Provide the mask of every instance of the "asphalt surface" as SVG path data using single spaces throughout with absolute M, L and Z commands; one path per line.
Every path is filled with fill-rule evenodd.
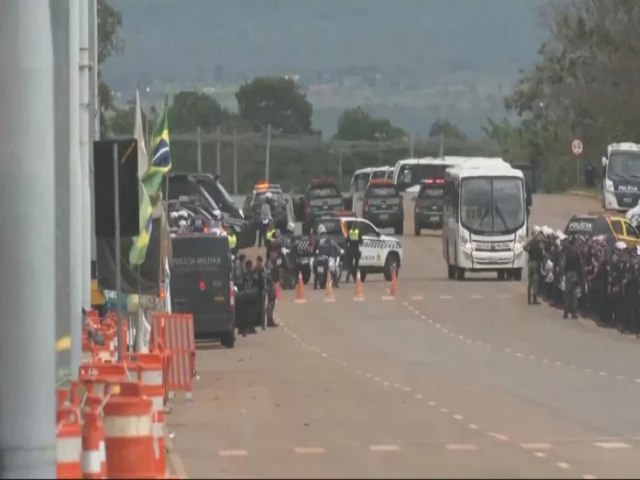
M 335 292 L 335 302 L 324 302 L 324 292 L 306 289 L 306 304 L 294 304 L 294 292 L 285 292 L 276 310 L 281 327 L 240 339 L 232 351 L 213 345 L 201 346 L 197 354 L 198 378 L 191 403 L 178 399 L 167 419 L 173 438 L 171 455 L 173 472 L 193 478 L 425 477 L 510 478 L 592 478 L 637 477 L 640 470 L 640 373 L 638 366 L 639 340 L 597 327 L 590 320 L 562 320 L 560 311 L 544 306 L 526 306 L 526 282 L 496 281 L 494 275 L 472 275 L 464 282 L 447 281 L 439 231 L 418 238 L 408 234 L 403 240 L 405 263 L 400 272 L 397 298 L 385 301 L 389 285 L 379 276 L 369 276 L 364 286 L 365 302 L 354 302 L 354 284 L 343 284 Z M 562 228 L 571 214 L 599 209 L 596 201 L 586 197 L 549 196 L 535 197 L 532 223 Z M 406 231 L 411 233 L 412 203 L 407 201 Z

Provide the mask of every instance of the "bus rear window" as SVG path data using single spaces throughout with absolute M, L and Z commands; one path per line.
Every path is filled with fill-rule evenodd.
M 433 198 L 442 198 L 444 195 L 444 186 L 426 186 L 422 187 L 418 194 L 418 198 L 422 199 Z
M 382 186 L 370 187 L 368 191 L 367 195 L 371 197 L 391 197 L 399 195 L 395 186 L 389 185 L 391 186 Z
M 309 195 L 311 199 L 319 198 L 340 197 L 341 195 L 339 191 L 336 186 L 318 186 L 312 187 L 310 189 Z

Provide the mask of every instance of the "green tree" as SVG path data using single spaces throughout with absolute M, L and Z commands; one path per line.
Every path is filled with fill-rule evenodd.
M 408 136 L 407 132 L 401 128 L 393 125 L 388 119 L 384 119 L 372 117 L 370 114 L 360 107 L 345 109 L 338 119 L 338 125 L 337 132 L 334 138 L 338 140 L 357 141 L 375 141 L 382 139 L 387 141 L 399 139 Z
M 101 137 L 106 134 L 109 130 L 107 119 L 107 113 L 114 110 L 113 98 L 109 87 L 102 79 L 100 67 L 104 62 L 108 58 L 113 54 L 120 54 L 124 48 L 124 42 L 119 36 L 119 32 L 122 25 L 122 14 L 112 6 L 105 0 L 97 0 L 97 6 L 98 28 L 98 62 L 99 66 L 98 75 L 99 83 L 98 88 L 100 115 Z
M 313 133 L 311 127 L 311 120 L 313 109 L 311 104 L 294 80 L 283 77 L 258 77 L 250 82 L 243 84 L 235 94 L 240 115 L 244 120 L 250 124 L 255 131 L 262 131 L 268 124 L 286 134 Z
M 447 120 L 436 120 L 431 126 L 429 132 L 429 137 L 432 138 L 438 137 L 442 134 L 445 138 L 449 139 L 453 139 L 463 141 L 469 140 L 466 135 L 458 126 Z
M 238 122 L 232 122 L 234 116 L 227 109 L 223 107 L 213 98 L 205 93 L 192 91 L 183 91 L 174 95 L 172 104 L 170 108 L 169 119 L 172 131 L 178 133 L 185 132 L 192 133 L 199 127 L 208 131 L 212 130 L 218 126 L 224 127 L 228 126 L 232 123 L 239 127 Z

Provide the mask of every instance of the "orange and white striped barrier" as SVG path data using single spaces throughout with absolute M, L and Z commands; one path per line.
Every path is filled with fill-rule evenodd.
M 144 354 L 133 353 L 127 355 L 127 359 L 137 364 L 138 372 L 138 379 L 142 385 L 142 393 L 152 399 L 152 412 L 153 425 L 152 429 L 154 438 L 155 465 L 156 475 L 161 477 L 165 475 L 166 469 L 166 448 L 164 432 L 164 392 L 165 392 L 163 375 L 164 361 L 163 355 L 159 353 L 150 353 Z
M 87 405 L 83 412 L 83 418 L 84 422 L 82 430 L 82 474 L 84 479 L 106 479 L 106 459 L 105 428 L 101 417 L 102 397 L 94 394 L 88 394 L 87 399 Z
M 82 437 L 80 419 L 77 411 L 71 404 L 66 404 L 58 407 L 56 417 L 57 422 L 56 443 L 56 479 L 77 479 L 82 477 L 81 455 L 82 451 Z
M 152 317 L 152 333 L 153 343 L 157 344 L 158 339 L 162 340 L 163 346 L 170 352 L 169 363 L 165 385 L 169 398 L 174 398 L 177 391 L 185 391 L 187 400 L 192 398 L 192 379 L 196 375 L 195 358 L 196 354 L 193 318 L 192 314 L 178 314 L 154 313 Z
M 79 380 L 85 387 L 89 393 L 94 393 L 99 395 L 106 396 L 105 385 L 110 384 L 118 384 L 127 380 L 127 369 L 124 363 L 91 363 L 89 364 L 82 364 L 79 368 Z
M 156 477 L 155 466 L 154 441 L 152 426 L 152 400 L 142 394 L 142 386 L 138 383 L 126 382 L 121 385 L 120 394 L 110 396 L 104 407 L 104 423 L 106 439 L 107 476 L 111 479 L 146 479 Z

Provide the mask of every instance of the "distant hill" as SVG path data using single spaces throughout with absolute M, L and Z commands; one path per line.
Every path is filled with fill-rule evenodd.
M 334 133 L 337 115 L 343 108 L 359 103 L 416 133 L 425 132 L 438 114 L 444 114 L 472 134 L 479 134 L 479 124 L 486 116 L 503 114 L 501 95 L 510 88 L 520 68 L 528 67 L 534 60 L 545 33 L 537 26 L 537 10 L 544 0 L 142 0 L 109 0 L 124 16 L 123 34 L 126 44 L 124 55 L 107 60 L 103 74 L 112 87 L 128 99 L 136 84 L 152 86 L 152 91 L 215 86 L 221 102 L 233 105 L 232 92 L 239 83 L 261 74 L 296 74 L 314 102 L 314 124 L 327 135 Z

